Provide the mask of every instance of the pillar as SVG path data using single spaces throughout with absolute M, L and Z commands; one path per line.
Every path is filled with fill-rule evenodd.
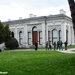
M 62 21 L 61 28 L 61 35 L 62 33 L 61 38 L 62 42 L 65 42 L 66 40 L 66 24 L 63 22 Z
M 68 43 L 70 46 L 71 42 L 71 29 L 69 25 L 68 34 Z
M 25 40 L 25 45 L 27 48 L 28 42 L 28 36 L 27 29 L 27 25 L 24 26 L 24 30 Z
M 45 44 L 45 23 L 42 23 L 42 45 L 44 48 Z

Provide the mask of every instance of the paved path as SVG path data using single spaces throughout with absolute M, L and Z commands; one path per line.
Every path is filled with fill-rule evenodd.
M 75 48 L 73 48 L 71 49 L 64 50 L 64 48 L 62 52 L 62 50 L 58 50 L 56 51 L 67 53 L 75 53 L 75 51 L 72 50 L 75 50 Z M 28 49 L 24 50 L 10 50 L 13 51 L 31 51 L 29 50 L 34 51 L 36 50 L 33 49 Z M 47 51 L 45 49 L 42 51 Z M 42 50 L 37 50 L 40 51 Z
M 60 50 L 58 50 L 56 51 L 67 53 L 75 53 L 75 51 L 72 50 L 75 50 L 75 48 L 71 48 L 73 49 L 62 50 L 64 51 Z

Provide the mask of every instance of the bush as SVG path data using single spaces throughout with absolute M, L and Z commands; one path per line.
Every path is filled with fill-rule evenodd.
M 10 49 L 14 49 L 18 48 L 19 45 L 17 40 L 14 38 L 12 37 L 6 41 L 5 44 L 6 48 Z

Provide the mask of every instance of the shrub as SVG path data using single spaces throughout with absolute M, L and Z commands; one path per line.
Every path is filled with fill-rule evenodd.
M 17 40 L 14 38 L 12 37 L 6 41 L 5 44 L 6 48 L 10 49 L 14 49 L 18 48 L 19 45 Z

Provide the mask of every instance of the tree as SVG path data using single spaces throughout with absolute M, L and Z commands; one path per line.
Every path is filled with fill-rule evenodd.
M 12 37 L 10 36 L 11 34 L 11 32 L 9 28 L 9 25 L 8 24 L 4 26 L 6 27 L 4 27 L 5 29 L 5 33 L 6 31 L 5 36 L 5 42 Z
M 73 24 L 74 33 L 75 35 L 75 1 L 73 0 L 68 0 L 69 5 L 71 13 L 72 20 Z
M 4 26 L 0 21 L 0 44 L 4 42 L 5 41 L 5 37 L 6 33 L 5 35 L 5 30 Z

